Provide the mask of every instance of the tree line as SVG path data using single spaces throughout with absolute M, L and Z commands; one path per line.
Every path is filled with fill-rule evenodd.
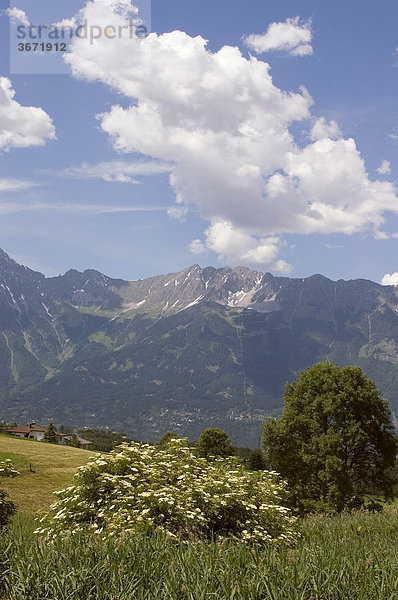
M 396 461 L 398 446 L 398 439 L 393 427 L 387 400 L 382 398 L 374 382 L 365 375 L 359 367 L 341 367 L 326 361 L 315 365 L 300 373 L 296 381 L 286 385 L 284 396 L 284 408 L 280 419 L 269 419 L 264 425 L 262 439 L 262 450 L 252 450 L 244 462 L 249 470 L 269 469 L 277 472 L 288 484 L 288 504 L 299 513 L 334 510 L 338 512 L 353 508 L 365 508 L 375 511 L 381 509 L 381 504 L 375 498 L 382 494 L 386 500 L 393 498 L 397 481 Z M 197 455 L 201 457 L 228 456 L 236 453 L 226 433 L 219 429 L 206 429 L 200 436 L 196 444 Z M 165 444 L 174 434 L 168 432 L 158 443 Z

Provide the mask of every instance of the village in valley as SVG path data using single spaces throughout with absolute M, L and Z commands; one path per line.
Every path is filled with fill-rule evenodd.
M 46 433 L 52 434 L 51 443 L 56 443 L 62 445 L 69 445 L 76 440 L 79 448 L 90 449 L 91 444 L 93 443 L 80 437 L 72 433 L 65 433 L 56 431 L 53 425 L 50 430 L 35 423 L 30 423 L 25 426 L 8 428 L 1 430 L 5 433 L 16 437 L 39 441 L 46 441 Z

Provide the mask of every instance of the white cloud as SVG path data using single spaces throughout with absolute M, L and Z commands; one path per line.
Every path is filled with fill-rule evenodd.
M 388 135 L 396 144 L 398 141 L 398 127 L 397 127 L 389 134 Z
M 325 246 L 327 249 L 332 250 L 340 249 L 344 249 L 344 245 L 340 245 L 327 243 L 326 242 Z
M 391 285 L 393 286 L 398 285 L 398 272 L 395 272 L 391 274 L 385 274 L 382 279 L 381 284 L 384 285 Z
M 190 250 L 193 254 L 198 255 L 202 254 L 206 252 L 206 247 L 200 239 L 193 239 L 190 245 Z
M 315 141 L 326 138 L 335 139 L 342 137 L 341 131 L 336 121 L 333 120 L 329 122 L 323 117 L 319 117 L 315 122 L 311 130 L 310 135 L 312 141 Z
M 271 51 L 280 50 L 285 51 L 292 55 L 297 56 L 311 55 L 313 51 L 311 43 L 312 41 L 311 19 L 302 22 L 298 16 L 294 18 L 289 18 L 284 22 L 275 22 L 270 24 L 266 32 L 260 35 L 252 34 L 245 38 L 245 44 L 257 54 L 261 54 Z
M 0 178 L 0 193 L 10 192 L 14 192 L 23 191 L 31 188 L 37 185 L 34 181 L 21 180 L 2 178 Z
M 55 139 L 55 129 L 51 119 L 42 108 L 22 106 L 13 99 L 15 94 L 10 80 L 5 77 L 0 77 L 0 150 L 7 151 L 12 148 L 17 148 L 33 146 L 40 146 L 45 144 L 47 140 Z
M 55 202 L 51 203 L 45 202 L 0 202 L 0 214 L 11 214 L 23 212 L 42 211 L 56 211 L 66 213 L 77 213 L 98 214 L 148 212 L 166 212 L 167 208 L 163 206 L 117 205 L 112 204 L 106 205 L 101 204 L 79 203 L 69 203 Z
M 378 172 L 383 175 L 389 175 L 391 172 L 391 162 L 383 159 L 377 171 Z
M 280 244 L 278 237 L 269 237 L 257 238 L 234 227 L 232 223 L 228 221 L 219 219 L 214 221 L 209 228 L 205 231 L 207 247 L 218 254 L 220 260 L 225 260 L 236 264 L 240 262 L 254 266 L 259 265 L 266 265 L 275 270 L 285 273 L 290 272 L 292 267 L 283 260 L 277 260 Z
M 70 29 L 75 30 L 78 24 L 76 19 L 74 18 L 66 18 L 52 24 L 51 23 L 51 27 L 55 29 L 63 29 L 68 30 Z
M 4 11 L 7 16 L 9 16 L 13 23 L 20 23 L 26 27 L 30 27 L 30 22 L 25 12 L 21 9 L 16 7 L 11 7 L 13 8 L 8 8 Z
M 183 222 L 185 221 L 188 213 L 188 207 L 180 204 L 176 204 L 171 207 L 167 211 L 169 216 L 174 219 L 179 220 L 177 221 Z
M 102 162 L 95 164 L 84 163 L 81 165 L 64 169 L 55 174 L 62 176 L 79 179 L 94 179 L 99 178 L 109 182 L 131 183 L 136 184 L 140 182 L 134 178 L 138 176 L 145 176 L 170 173 L 172 169 L 172 165 L 164 161 L 150 160 L 137 160 L 132 162 L 124 161 L 114 161 Z
M 231 263 L 264 266 L 287 273 L 289 266 L 278 258 L 282 234 L 337 233 L 351 234 L 370 231 L 377 239 L 388 236 L 382 230 L 385 211 L 398 212 L 397 194 L 394 184 L 384 181 L 371 181 L 354 139 L 342 139 L 338 124 L 321 118 L 315 122 L 309 135 L 312 139 L 305 147 L 298 147 L 289 127 L 299 121 L 314 120 L 310 112 L 312 99 L 304 87 L 297 93 L 285 92 L 273 84 L 268 64 L 253 57 L 246 59 L 237 48 L 226 46 L 214 53 L 208 50 L 206 40 L 199 36 L 192 38 L 180 30 L 161 35 L 151 34 L 145 39 L 135 40 L 101 38 L 91 45 L 88 40 L 74 39 L 71 53 L 66 56 L 75 76 L 90 81 L 102 81 L 132 100 L 129 107 L 115 106 L 99 116 L 101 127 L 109 136 L 117 153 L 138 153 L 173 165 L 169 181 L 176 193 L 176 206 L 168 213 L 183 219 L 188 205 L 197 207 L 201 216 L 210 224 L 201 243 Z M 114 7 L 118 6 L 117 0 L 95 0 L 87 5 L 83 15 L 89 22 L 118 25 L 125 23 L 124 18 Z M 201 248 L 194 240 L 193 249 Z

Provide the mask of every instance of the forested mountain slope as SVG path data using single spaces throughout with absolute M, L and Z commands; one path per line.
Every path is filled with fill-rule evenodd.
M 310 364 L 328 359 L 339 364 L 359 365 L 374 379 L 394 410 L 398 410 L 398 293 L 393 286 L 382 286 L 367 280 L 332 281 L 320 275 L 302 279 L 281 278 L 243 268 L 201 269 L 197 264 L 180 272 L 129 282 L 110 278 L 96 271 L 69 271 L 63 276 L 49 278 L 20 265 L 0 249 L 0 418 L 21 421 L 54 419 L 58 423 L 75 426 L 108 426 L 121 430 L 138 439 L 153 440 L 170 428 L 193 438 L 209 425 L 222 426 L 237 444 L 258 444 L 263 418 L 280 410 L 284 385 Z

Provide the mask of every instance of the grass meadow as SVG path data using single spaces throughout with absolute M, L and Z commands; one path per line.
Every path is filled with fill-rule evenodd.
M 308 517 L 300 523 L 302 538 L 294 548 L 265 548 L 256 550 L 237 542 L 176 544 L 158 536 L 100 540 L 93 535 L 83 534 L 71 539 L 57 539 L 53 545 L 39 539 L 33 532 L 34 526 L 33 519 L 25 514 L 15 518 L 8 532 L 2 535 L 0 542 L 0 600 L 252 600 L 268 599 L 277 600 L 398 600 L 398 570 L 397 557 L 398 535 L 398 514 L 395 508 L 389 507 L 384 514 L 373 515 L 361 513 L 331 517 Z
M 92 455 L 89 451 L 65 446 L 56 446 L 31 440 L 15 438 L 10 436 L 0 435 L 0 460 L 11 459 L 15 467 L 22 475 L 11 479 L 0 479 L 0 488 L 4 489 L 22 512 L 34 513 L 47 510 L 49 506 L 54 500 L 53 492 L 71 485 L 73 479 L 73 475 L 78 467 L 86 463 Z
M 335 516 L 309 516 L 299 522 L 301 538 L 294 547 L 274 547 L 254 548 L 239 542 L 227 541 L 222 543 L 208 542 L 176 544 L 159 535 L 122 537 L 105 539 L 87 533 L 57 538 L 52 544 L 34 534 L 36 518 L 53 500 L 51 491 L 70 485 L 75 468 L 87 461 L 90 452 L 13 439 L 0 436 L 0 458 L 11 458 L 22 474 L 14 479 L 0 481 L 0 487 L 6 488 L 20 508 L 7 530 L 0 534 L 0 600 L 281 600 L 398 600 L 398 504 L 387 505 L 383 514 L 352 513 Z M 36 472 L 30 473 L 29 463 Z

